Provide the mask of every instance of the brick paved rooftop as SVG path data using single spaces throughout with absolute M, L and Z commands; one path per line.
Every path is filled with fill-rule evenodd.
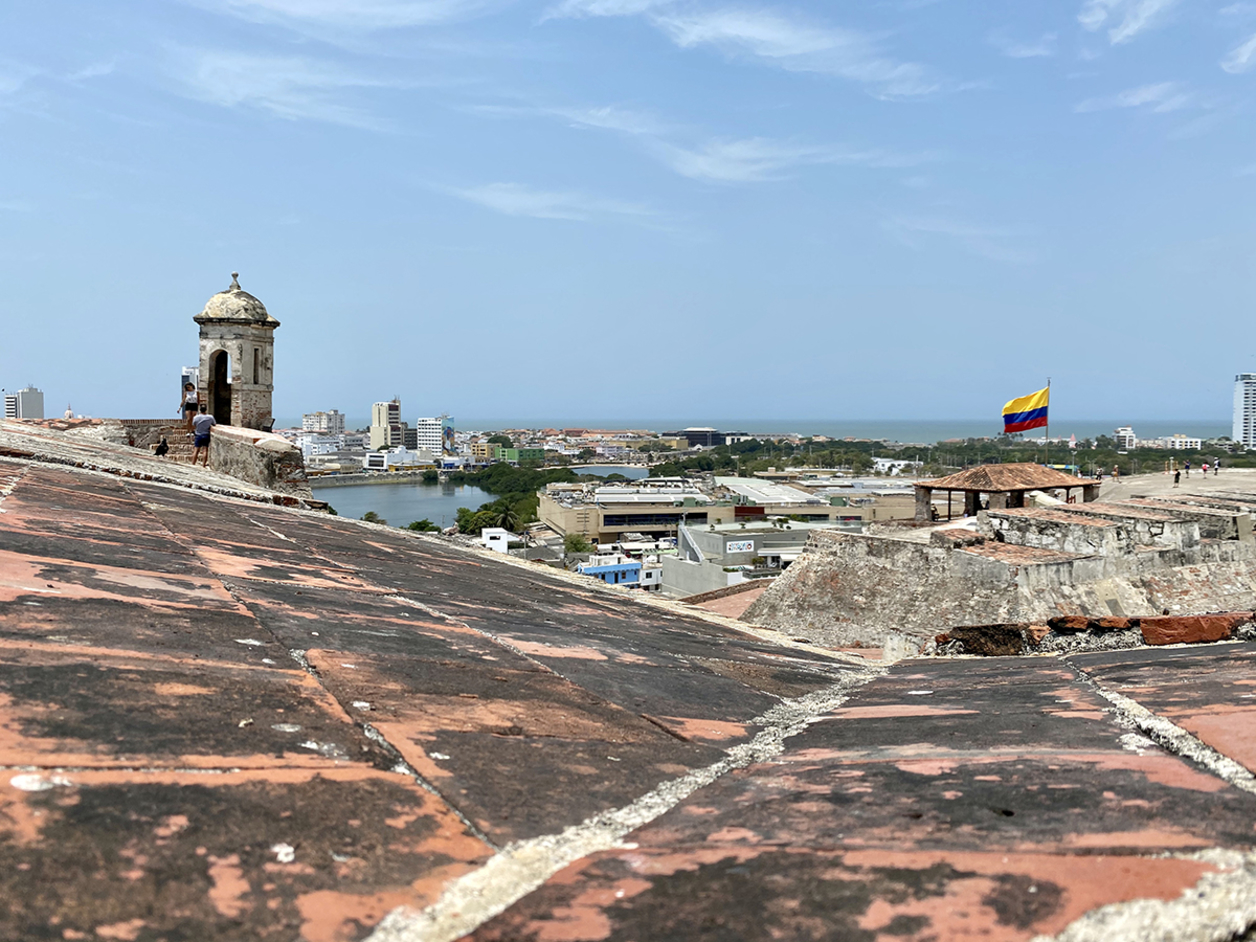
M 410 533 L 229 496 L 184 477 L 169 484 L 40 461 L 0 458 L 0 938 L 76 940 L 626 940 L 1228 939 L 1256 920 L 1256 779 L 1256 645 L 1228 643 L 1046 657 L 914 658 L 885 666 L 588 581 Z

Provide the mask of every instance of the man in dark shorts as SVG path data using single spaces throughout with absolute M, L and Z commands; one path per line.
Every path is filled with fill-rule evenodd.
M 207 467 L 211 431 L 212 427 L 216 425 L 216 421 L 213 416 L 207 414 L 205 404 L 200 404 L 199 413 L 192 419 L 194 452 L 192 458 L 192 464 L 195 464 L 203 449 L 205 454 L 201 464 Z

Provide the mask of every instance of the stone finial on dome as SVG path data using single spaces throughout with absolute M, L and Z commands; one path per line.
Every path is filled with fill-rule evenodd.
M 232 281 L 228 288 L 211 297 L 200 314 L 193 318 L 197 323 L 220 322 L 250 323 L 273 328 L 279 326 L 279 322 L 269 315 L 263 303 L 258 299 L 242 289 L 238 280 L 239 272 L 232 272 Z

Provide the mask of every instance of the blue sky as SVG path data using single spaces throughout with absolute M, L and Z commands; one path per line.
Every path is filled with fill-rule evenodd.
M 1052 376 L 1056 415 L 1078 418 L 1228 418 L 1233 373 L 1256 368 L 1251 326 L 1256 272 L 1256 3 L 1173 0 L 770 2 L 766 0 L 199 0 L 103 4 L 50 1 L 0 7 L 0 386 L 40 385 L 51 408 L 137 416 L 175 414 L 177 368 L 196 359 L 194 315 L 235 269 L 278 319 L 276 413 L 332 408 L 364 416 L 371 401 L 402 394 L 406 415 L 640 417 L 982 418 Z

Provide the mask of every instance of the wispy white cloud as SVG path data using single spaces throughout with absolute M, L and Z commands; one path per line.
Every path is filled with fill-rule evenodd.
M 639 15 L 657 7 L 665 6 L 674 0 L 562 0 L 542 13 L 542 20 L 561 18 L 607 17 Z
M 840 164 L 887 167 L 907 167 L 926 160 L 927 156 L 911 157 L 878 150 L 863 151 L 830 145 L 821 146 L 759 138 L 737 140 L 716 139 L 696 148 L 688 148 L 659 142 L 658 150 L 663 159 L 678 173 L 689 178 L 722 183 L 752 182 L 783 179 L 794 169 L 807 165 Z
M 544 191 L 515 183 L 494 183 L 475 187 L 447 189 L 450 194 L 506 215 L 561 220 L 586 221 L 602 218 L 648 217 L 653 215 L 652 211 L 641 205 L 595 197 L 575 192 Z
M 900 61 L 885 53 L 879 41 L 866 33 L 808 22 L 767 8 L 738 8 L 704 9 L 662 0 L 564 0 L 547 11 L 544 18 L 641 15 L 683 49 L 709 45 L 733 57 L 743 56 L 788 70 L 832 74 L 863 84 L 878 97 L 911 99 L 945 90 L 948 84 L 918 63 Z
M 1115 45 L 1131 41 L 1140 33 L 1156 24 L 1170 8 L 1177 4 L 1177 0 L 1085 0 L 1077 17 L 1083 29 L 1094 32 L 1109 26 L 1107 34 L 1111 43 Z
M 20 91 L 31 79 L 40 74 L 38 69 L 18 62 L 0 60 L 0 96 L 11 96 Z
M 243 107 L 258 110 L 288 120 L 309 119 L 357 127 L 378 128 L 382 124 L 368 112 L 345 99 L 345 93 L 353 89 L 388 86 L 395 83 L 356 74 L 333 64 L 303 57 L 273 57 L 230 52 L 182 50 L 173 56 L 170 71 L 188 96 L 227 108 Z
M 272 22 L 292 26 L 328 27 L 359 32 L 421 26 L 464 19 L 475 15 L 494 4 L 496 0 L 191 0 L 201 6 L 257 22 Z
M 1235 74 L 1246 72 L 1256 65 L 1256 33 L 1241 44 L 1232 50 L 1221 60 L 1220 65 L 1222 69 L 1230 73 Z
M 544 109 L 543 113 L 564 120 L 574 126 L 613 131 L 635 136 L 660 136 L 669 132 L 667 126 L 652 115 L 644 112 L 613 106 L 604 106 L 584 109 L 566 108 Z
M 1053 33 L 1047 33 L 1035 40 L 1023 41 L 1013 39 L 1004 31 L 994 31 L 988 35 L 988 40 L 1002 55 L 1012 58 L 1024 58 L 1047 57 L 1055 55 L 1057 34 Z
M 968 253 L 1000 262 L 1025 263 L 1036 261 L 1036 254 L 1015 244 L 1022 236 L 1013 229 L 983 226 L 941 217 L 913 217 L 897 216 L 884 221 L 882 227 L 904 244 L 915 249 L 923 249 L 928 242 L 940 239 L 949 241 Z
M 1191 97 L 1177 82 L 1162 82 L 1129 89 L 1110 96 L 1086 99 L 1076 105 L 1074 111 L 1083 113 L 1122 108 L 1135 108 L 1144 107 L 1148 110 L 1161 113 L 1178 110 L 1191 103 Z
M 475 109 L 477 113 L 505 117 L 546 117 L 562 121 L 572 126 L 614 132 L 635 140 L 646 152 L 685 177 L 716 183 L 743 183 L 785 179 L 793 170 L 810 165 L 841 165 L 893 168 L 912 167 L 938 159 L 933 153 L 902 153 L 879 148 L 858 148 L 836 144 L 817 144 L 794 140 L 780 140 L 762 137 L 740 138 L 704 138 L 692 129 L 668 123 L 649 113 L 614 106 L 585 108 L 526 106 L 482 106 Z
M 85 81 L 110 75 L 116 70 L 116 61 L 110 60 L 90 64 L 72 72 L 65 76 L 65 80 L 72 83 Z

